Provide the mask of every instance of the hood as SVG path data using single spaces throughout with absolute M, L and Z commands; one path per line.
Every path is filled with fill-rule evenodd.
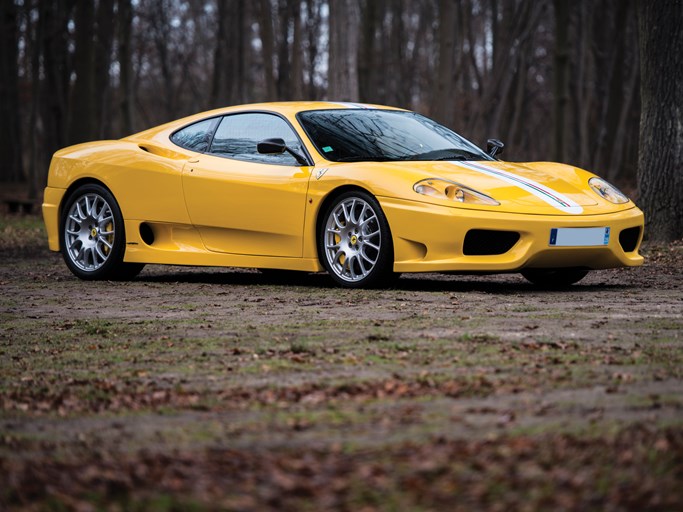
M 558 215 L 599 214 L 633 207 L 633 202 L 617 205 L 605 201 L 590 189 L 587 181 L 595 175 L 586 171 L 569 165 L 546 162 L 516 163 L 497 161 L 465 161 L 405 162 L 383 162 L 363 164 L 366 169 L 370 165 L 383 168 L 387 174 L 400 175 L 400 186 L 402 191 L 398 197 L 427 202 L 442 201 L 417 194 L 412 189 L 412 184 L 424 178 L 443 178 L 466 186 L 488 195 L 499 202 L 499 206 L 489 206 L 457 203 L 457 207 L 515 213 Z M 398 182 L 393 183 L 391 195 L 396 196 Z M 405 180 L 412 181 L 407 194 Z

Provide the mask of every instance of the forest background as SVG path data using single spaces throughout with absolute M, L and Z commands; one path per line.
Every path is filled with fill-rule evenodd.
M 679 0 L 418 0 L 8 0 L 1 2 L 2 36 L 0 51 L 0 183 L 20 183 L 26 196 L 40 200 L 51 155 L 61 147 L 90 140 L 117 138 L 199 111 L 235 104 L 277 100 L 346 100 L 402 106 L 434 118 L 482 146 L 490 136 L 506 142 L 505 159 L 515 161 L 556 160 L 588 169 L 620 185 L 646 209 L 676 211 L 652 230 L 659 240 L 683 237 L 682 187 L 683 131 L 682 84 L 683 3 Z M 647 144 L 674 150 L 668 164 L 641 162 L 641 167 L 654 167 L 638 175 L 639 155 L 654 153 L 653 147 L 641 148 L 642 136 L 643 70 L 649 67 L 655 88 L 667 83 L 673 95 L 649 92 L 656 109 L 674 112 L 657 131 L 646 126 Z M 656 55 L 668 71 L 665 77 L 655 63 L 642 63 L 643 55 Z M 670 198 L 662 203 L 662 191 Z

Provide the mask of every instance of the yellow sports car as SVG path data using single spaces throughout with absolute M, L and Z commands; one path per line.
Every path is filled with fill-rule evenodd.
M 503 143 L 491 139 L 485 152 L 449 129 L 417 113 L 392 107 L 338 102 L 286 102 L 238 106 L 201 113 L 118 140 L 84 143 L 58 151 L 52 159 L 42 207 L 51 251 L 61 251 L 68 268 L 81 279 L 122 279 L 135 277 L 146 263 L 185 265 L 248 267 L 316 272 L 324 270 L 342 287 L 386 286 L 401 272 L 520 273 L 532 282 L 546 286 L 565 286 L 581 280 L 589 270 L 642 265 L 643 259 L 638 252 L 643 233 L 644 215 L 629 199 L 603 179 L 570 165 L 544 162 L 512 163 L 497 160 Z

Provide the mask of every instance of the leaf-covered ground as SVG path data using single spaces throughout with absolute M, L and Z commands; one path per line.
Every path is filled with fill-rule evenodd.
M 395 289 L 354 291 L 335 288 L 324 275 L 305 275 L 287 282 L 249 270 L 148 266 L 136 281 L 87 283 L 70 276 L 59 255 L 47 252 L 39 218 L 0 217 L 0 510 L 9 510 L 521 510 L 682 510 L 683 504 L 683 244 L 645 248 L 646 267 L 595 272 L 568 292 L 538 291 L 517 276 L 464 277 L 429 274 L 404 276 Z

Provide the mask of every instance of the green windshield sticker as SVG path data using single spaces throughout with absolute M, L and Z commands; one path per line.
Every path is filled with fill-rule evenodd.
M 326 146 L 321 149 L 326 153 L 328 153 L 333 151 L 333 148 L 330 146 Z

